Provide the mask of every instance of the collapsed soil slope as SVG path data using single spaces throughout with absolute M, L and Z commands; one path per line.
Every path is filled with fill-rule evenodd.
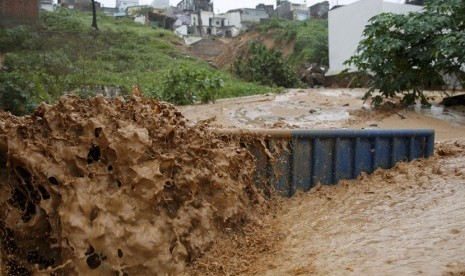
M 287 57 L 291 55 L 295 44 L 295 40 L 287 41 L 276 41 L 273 37 L 273 30 L 268 31 L 268 33 L 264 34 L 254 30 L 244 33 L 234 38 L 211 38 L 203 40 L 190 46 L 189 50 L 192 55 L 196 57 L 210 62 L 217 68 L 228 68 L 236 59 L 241 53 L 248 50 L 248 47 L 251 42 L 261 42 L 269 49 L 273 48 L 283 52 L 284 56 Z
M 138 275 L 177 274 L 182 272 L 186 263 L 200 255 L 215 239 L 218 232 L 227 227 L 231 228 L 254 212 L 261 199 L 250 179 L 254 165 L 252 156 L 236 142 L 221 140 L 203 126 L 191 124 L 172 106 L 135 96 L 127 101 L 122 98 L 111 100 L 100 97 L 84 100 L 73 97 L 64 97 L 52 105 L 42 105 L 30 116 L 19 118 L 0 111 L 0 233 L 3 270 L 5 274 L 22 275 L 34 272 L 53 273 L 61 275 Z

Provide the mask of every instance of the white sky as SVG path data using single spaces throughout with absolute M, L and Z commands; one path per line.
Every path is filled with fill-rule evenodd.
M 222 13 L 232 9 L 243 8 L 255 8 L 255 6 L 261 3 L 267 4 L 271 4 L 276 5 L 276 0 L 236 0 L 232 1 L 228 0 L 213 0 L 215 13 Z M 346 4 L 358 1 L 356 0 L 328 0 L 331 5 L 340 4 Z M 108 7 L 115 7 L 116 0 L 98 0 L 103 6 Z M 324 1 L 325 0 L 307 0 L 308 6 Z M 150 4 L 153 0 L 139 0 L 140 5 Z M 170 4 L 175 7 L 181 0 L 170 0 Z M 293 0 L 290 2 L 297 3 L 304 3 L 305 0 Z M 402 0 L 387 0 L 393 2 L 405 2 Z

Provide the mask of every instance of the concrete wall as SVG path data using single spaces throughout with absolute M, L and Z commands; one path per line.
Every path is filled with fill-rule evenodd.
M 216 27 L 221 27 L 228 26 L 228 20 L 224 18 L 220 17 L 211 17 L 211 26 Z
M 41 5 L 41 10 L 51 12 L 55 11 L 55 4 L 52 3 L 54 2 L 42 2 Z
M 277 6 L 276 13 L 279 18 L 286 18 L 290 20 L 293 20 L 291 10 L 291 3 L 287 1 L 283 1 L 278 7 Z
M 299 21 L 306 21 L 310 19 L 310 15 L 309 10 L 293 10 L 294 20 Z
M 117 0 L 116 3 L 116 8 L 117 8 L 121 11 L 126 11 L 128 7 L 137 6 L 139 5 L 139 0 Z
M 330 68 L 327 75 L 336 75 L 348 67 L 342 64 L 352 56 L 355 52 L 359 42 L 362 38 L 363 31 L 370 18 L 383 12 L 406 13 L 415 11 L 419 11 L 423 8 L 418 6 L 384 2 L 381 0 L 362 0 L 352 4 L 341 7 L 330 11 L 328 19 L 329 45 L 329 62 Z M 349 70 L 355 71 L 354 66 Z
M 202 26 L 204 26 L 208 27 L 210 23 L 210 17 L 211 19 L 214 15 L 213 12 L 205 11 L 201 11 L 200 14 L 201 12 L 200 16 L 201 14 L 201 20 Z
M 175 32 L 177 35 L 184 36 L 188 35 L 188 29 L 187 25 L 183 25 L 178 27 L 175 29 Z
M 191 19 L 190 23 L 188 25 L 198 26 L 199 24 L 199 16 L 196 14 L 191 13 L 190 15 Z
M 237 36 L 241 33 L 241 29 L 240 28 L 232 27 L 231 29 L 231 33 L 232 37 L 236 37 Z
M 228 25 L 230 26 L 234 26 L 238 28 L 242 28 L 241 20 L 241 16 L 240 12 L 232 12 L 222 15 L 225 16 L 228 20 Z
M 251 22 L 256 23 L 260 22 L 261 19 L 265 19 L 268 18 L 268 15 L 266 11 L 264 10 L 249 9 L 245 8 L 242 13 L 242 22 Z

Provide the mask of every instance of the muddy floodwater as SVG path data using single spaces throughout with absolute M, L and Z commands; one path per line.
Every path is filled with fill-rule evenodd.
M 441 93 L 427 95 L 434 98 L 434 107 L 426 109 L 420 106 L 404 108 L 391 104 L 375 110 L 362 101 L 364 90 L 292 90 L 287 93 L 222 100 L 210 105 L 194 105 L 178 109 L 170 105 L 144 98 L 136 87 L 131 98 L 106 99 L 100 96 L 84 100 L 69 95 L 50 105 L 42 104 L 31 116 L 17 117 L 0 110 L 0 275 L 309 275 L 465 275 L 465 126 L 463 110 L 445 108 L 439 105 Z M 266 185 L 260 190 L 252 183 L 256 161 L 246 147 L 247 137 L 218 135 L 218 128 L 384 129 L 391 128 L 434 128 L 436 135 L 435 154 L 431 158 L 398 164 L 390 170 L 377 170 L 371 175 L 362 174 L 356 179 L 329 186 L 317 186 L 292 198 L 277 197 Z
M 194 106 L 185 108 L 186 117 L 196 120 L 208 120 L 217 126 L 258 128 L 269 127 L 280 128 L 285 127 L 314 129 L 323 128 L 377 129 L 390 128 L 433 128 L 436 134 L 435 156 L 430 159 L 398 164 L 395 168 L 388 170 L 378 170 L 372 175 L 361 175 L 357 180 L 343 181 L 333 186 L 319 186 L 306 193 L 302 193 L 290 199 L 276 199 L 273 210 L 263 218 L 259 226 L 248 230 L 242 235 L 225 235 L 193 268 L 192 273 L 198 275 L 389 275 L 465 275 L 465 149 L 465 121 L 461 109 L 448 109 L 437 105 L 441 98 L 440 93 L 430 93 L 436 98 L 433 107 L 388 108 L 375 110 L 361 100 L 364 90 L 314 90 L 295 90 L 283 95 L 254 96 L 243 99 L 225 100 L 202 110 Z
M 440 275 L 445 272 L 465 272 L 465 165 L 464 150 L 464 142 L 451 145 L 451 156 L 425 161 L 417 161 L 410 164 L 400 164 L 395 168 L 388 171 L 378 171 L 373 176 L 363 177 L 359 180 L 346 182 L 337 187 L 322 187 L 291 201 L 291 206 L 283 213 L 280 224 L 288 225 L 288 235 L 281 244 L 279 253 L 275 258 L 275 265 L 268 266 L 264 274 L 273 275 L 295 271 L 304 271 L 325 275 Z
M 430 109 L 417 106 L 406 108 L 384 108 L 376 110 L 371 107 L 369 102 L 363 102 L 362 98 L 366 90 L 360 89 L 293 89 L 283 94 L 274 94 L 253 96 L 233 99 L 220 100 L 215 104 L 178 107 L 188 119 L 195 121 L 208 121 L 212 126 L 242 128 L 289 128 L 312 129 L 366 129 L 373 128 L 377 129 L 410 128 L 431 128 L 436 130 L 436 140 L 440 141 L 465 137 L 465 110 L 444 108 L 438 104 L 444 95 L 439 92 L 428 92 L 428 96 L 433 98 L 433 105 Z
M 236 274 L 245 275 L 464 275 L 465 267 L 465 140 L 437 144 L 436 154 L 433 158 L 400 164 L 389 170 L 378 170 L 372 175 L 363 175 L 356 180 L 342 182 L 334 186 L 319 186 L 306 193 L 302 193 L 290 199 L 278 199 L 276 205 L 278 210 L 264 218 L 260 227 L 251 230 L 248 235 L 223 238 L 203 259 L 210 262 L 210 266 L 204 267 L 198 275 Z M 219 269 L 214 262 L 223 264 Z

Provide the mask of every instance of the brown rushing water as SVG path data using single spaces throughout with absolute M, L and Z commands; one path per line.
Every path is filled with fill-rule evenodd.
M 288 235 L 282 242 L 278 251 L 259 274 L 269 275 L 310 273 L 324 275 L 439 275 L 449 272 L 465 272 L 465 143 L 462 141 L 440 147 L 438 152 L 442 155 L 429 160 L 418 161 L 408 164 L 404 163 L 389 171 L 377 171 L 373 176 L 365 176 L 358 180 L 345 182 L 337 186 L 320 187 L 293 200 L 280 219 L 280 224 L 287 228 Z M 274 264 L 270 267 L 270 261 Z
M 378 170 L 371 176 L 364 175 L 356 180 L 343 182 L 335 186 L 321 186 L 290 199 L 279 199 L 273 203 L 277 208 L 264 217 L 261 224 L 246 230 L 244 234 L 226 235 L 213 246 L 212 250 L 194 265 L 192 273 L 198 275 L 403 275 L 463 275 L 465 269 L 465 139 L 454 142 L 447 142 L 436 145 L 436 155 L 430 159 L 399 164 L 391 170 Z

